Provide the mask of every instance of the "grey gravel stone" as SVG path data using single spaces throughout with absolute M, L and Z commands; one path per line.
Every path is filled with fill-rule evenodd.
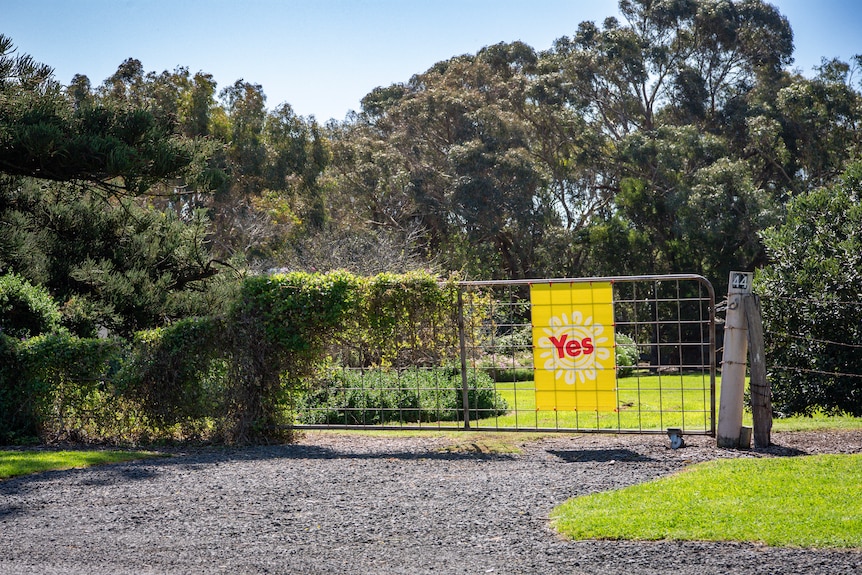
M 225 573 L 390 574 L 463 573 L 526 574 L 862 574 L 862 550 L 845 551 L 774 548 L 756 544 L 691 542 L 566 541 L 549 527 L 548 514 L 554 506 L 573 496 L 626 486 L 673 473 L 695 462 L 724 457 L 775 457 L 827 451 L 862 453 L 862 432 L 838 434 L 776 434 L 776 446 L 764 450 L 734 451 L 717 449 L 710 437 L 686 437 L 687 448 L 672 451 L 665 436 L 560 436 L 525 443 L 520 454 L 496 455 L 467 450 L 441 451 L 453 440 L 437 437 L 402 438 L 310 433 L 295 445 L 229 449 L 210 448 L 176 453 L 171 457 L 77 470 L 51 472 L 0 482 L 0 574 L 204 574 Z

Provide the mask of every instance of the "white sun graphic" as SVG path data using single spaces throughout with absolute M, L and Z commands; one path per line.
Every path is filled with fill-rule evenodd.
M 546 370 L 553 371 L 557 380 L 563 379 L 567 385 L 573 385 L 579 381 L 584 384 L 588 380 L 596 380 L 598 362 L 605 362 L 610 356 L 610 350 L 607 346 L 608 338 L 604 336 L 604 326 L 593 322 L 592 316 L 584 318 L 580 312 L 575 311 L 570 315 L 563 313 L 560 317 L 554 316 L 549 319 L 549 327 L 543 328 L 545 335 L 539 338 L 538 343 L 540 362 Z

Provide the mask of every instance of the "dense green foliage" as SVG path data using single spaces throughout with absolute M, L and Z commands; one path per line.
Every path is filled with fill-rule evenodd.
M 625 334 L 621 333 L 615 333 L 615 355 L 618 371 L 617 373 L 619 377 L 628 377 L 633 373 L 637 366 L 640 358 L 640 354 L 636 343 L 632 338 Z
M 786 199 L 832 180 L 858 150 L 860 99 L 847 63 L 827 60 L 812 79 L 791 72 L 793 30 L 776 8 L 760 0 L 621 1 L 621 20 L 573 23 L 573 32 L 542 52 L 522 43 L 500 44 L 438 63 L 404 82 L 377 88 L 364 98 L 360 112 L 326 126 L 296 115 L 286 102 L 267 109 L 264 87 L 240 80 L 219 90 L 210 75 L 181 69 L 147 73 L 139 60 L 128 59 L 98 87 L 80 75 L 65 89 L 41 90 L 60 116 L 74 118 L 96 110 L 146 113 L 122 145 L 139 147 L 138 156 L 158 148 L 168 161 L 161 171 L 134 175 L 133 164 L 108 173 L 111 187 L 128 179 L 141 194 L 147 183 L 178 210 L 206 209 L 213 227 L 209 246 L 217 260 L 241 262 L 260 268 L 345 269 L 368 275 L 434 266 L 445 274 L 455 269 L 482 278 L 607 275 L 692 270 L 722 284 L 729 268 L 750 269 L 767 261 L 758 231 L 779 222 Z M 104 187 L 106 174 L 80 172 Z M 6 87 L 18 98 L 26 85 L 10 83 Z M 47 86 L 49 75 L 42 70 L 30 74 Z M 87 140 L 94 134 L 81 127 L 73 134 Z M 121 114 L 104 125 L 125 125 Z M 111 143 L 114 127 L 98 136 Z M 7 42 L 6 59 L 15 59 Z
M 342 271 L 327 274 L 295 272 L 289 274 L 246 277 L 223 314 L 181 320 L 163 327 L 136 332 L 131 340 L 80 338 L 61 331 L 20 340 L 0 333 L 0 442 L 21 441 L 28 438 L 130 440 L 170 437 L 221 439 L 230 442 L 270 441 L 290 438 L 297 398 L 308 404 L 309 389 L 317 393 L 338 366 L 376 368 L 397 362 L 410 365 L 404 354 L 410 349 L 410 360 L 438 366 L 449 356 L 441 351 L 458 337 L 455 329 L 439 329 L 443 334 L 413 346 L 406 344 L 441 327 L 433 322 L 453 318 L 454 309 L 449 287 L 439 284 L 429 274 L 387 275 L 364 279 Z M 499 408 L 486 375 L 471 381 L 471 405 L 480 410 Z M 432 399 L 446 417 L 457 416 L 456 394 L 441 390 Z M 379 338 L 379 329 L 393 338 L 387 342 Z M 324 390 L 323 404 L 330 407 L 329 392 Z M 446 387 L 451 387 L 452 372 L 446 372 Z
M 228 407 L 234 425 L 230 433 L 232 439 L 242 441 L 264 437 L 274 438 L 289 434 L 293 418 L 291 407 L 291 392 L 297 389 L 324 364 L 328 344 L 358 301 L 359 280 L 347 273 L 311 274 L 295 272 L 284 275 L 250 277 L 244 281 L 238 300 L 230 313 L 226 332 L 229 369 Z
M 311 393 L 303 395 L 297 409 L 299 421 L 309 424 L 380 425 L 394 423 L 464 421 L 461 369 L 420 369 L 412 368 L 401 371 L 374 371 L 346 370 L 336 372 L 317 383 Z M 471 421 L 504 414 L 508 408 L 506 401 L 498 395 L 489 376 L 481 372 L 470 372 L 468 376 L 468 393 L 469 417 Z
M 455 348 L 457 340 L 456 295 L 454 282 L 441 286 L 437 278 L 425 272 L 411 272 L 404 274 L 383 273 L 368 279 L 363 288 L 363 304 L 358 313 L 349 318 L 360 337 L 361 347 L 346 341 L 343 348 L 347 353 L 342 360 L 351 365 L 365 366 L 374 365 L 391 366 L 401 369 L 413 366 L 434 366 L 456 359 L 450 355 Z
M 122 412 L 118 407 L 119 397 L 110 386 L 111 379 L 115 375 L 124 356 L 121 343 L 113 340 L 83 339 L 64 333 L 51 333 L 19 341 L 0 334 L 0 442 L 22 441 L 35 438 L 85 441 L 89 439 L 111 439 L 122 434 Z
M 162 428 L 184 424 L 190 431 L 195 421 L 214 416 L 223 410 L 225 390 L 224 365 L 216 361 L 224 343 L 222 332 L 225 323 L 212 318 L 189 318 L 165 327 L 137 332 L 132 341 L 130 354 L 118 378 L 119 391 L 138 406 L 140 414 L 156 427 Z
M 34 286 L 15 274 L 0 276 L 0 333 L 16 338 L 25 338 L 55 331 L 59 329 L 61 316 L 56 304 L 48 291 L 43 286 Z
M 825 60 L 811 78 L 791 70 L 793 48 L 790 24 L 775 7 L 761 0 L 619 1 L 622 17 L 578 24 L 544 51 L 519 42 L 501 43 L 439 62 L 401 83 L 378 87 L 366 95 L 358 112 L 324 126 L 296 114 L 287 102 L 267 109 L 263 86 L 239 80 L 219 90 L 211 75 L 182 68 L 148 73 L 139 59 L 129 58 L 98 86 L 80 74 L 66 87 L 55 82 L 50 68 L 17 51 L 10 38 L 0 35 L 0 276 L 20 287 L 5 288 L 0 324 L 7 336 L 63 335 L 73 346 L 99 334 L 117 338 L 129 367 L 121 379 L 92 374 L 136 407 L 134 422 L 194 434 L 209 426 L 239 441 L 284 428 L 292 390 L 314 378 L 323 349 L 344 366 L 446 366 L 454 329 L 427 331 L 427 325 L 453 325 L 454 291 L 437 288 L 437 277 L 403 274 L 417 269 L 484 279 L 696 272 L 709 278 L 721 294 L 730 270 L 774 266 L 765 280 L 770 292 L 804 300 L 859 301 L 850 270 L 856 270 L 852 178 L 837 178 L 859 154 L 862 93 L 851 80 L 860 61 Z M 801 385 L 776 384 L 782 409 L 806 412 L 815 407 L 858 412 L 860 385 L 838 373 L 860 373 L 852 355 L 822 341 L 858 342 L 858 314 L 815 303 L 787 306 L 766 305 L 767 320 L 788 322 L 778 332 L 808 338 L 774 345 L 775 363 L 796 369 Z M 295 272 L 343 270 L 375 278 L 367 281 L 343 274 L 263 276 L 272 269 Z M 847 194 L 841 217 L 831 217 L 827 189 Z M 839 227 L 814 230 L 803 225 L 807 211 Z M 20 343 L 5 341 L 3 353 L 20 358 Z M 827 335 L 815 331 L 825 323 L 840 328 Z M 801 373 L 801 357 L 817 356 Z
M 96 193 L 56 185 L 42 186 L 29 181 L 19 183 L 17 189 L 6 189 L 7 208 L 1 215 L 7 225 L 0 228 L 0 266 L 13 270 L 30 281 L 45 287 L 61 305 L 64 325 L 80 336 L 94 336 L 100 327 L 127 337 L 136 330 L 154 327 L 189 314 L 207 313 L 210 309 L 204 294 L 217 270 L 206 246 L 208 223 L 205 213 L 197 212 L 182 217 L 172 210 L 158 210 L 125 198 L 110 200 Z
M 105 188 L 140 194 L 164 179 L 182 175 L 194 158 L 194 148 L 189 141 L 173 136 L 171 127 L 146 110 L 93 102 L 81 102 L 75 106 L 62 96 L 61 87 L 52 79 L 50 68 L 34 63 L 29 56 L 16 55 L 11 39 L 0 34 L 0 95 L 3 104 L 0 119 L 0 172 L 12 176 L 27 176 L 62 182 L 85 180 Z
M 462 269 L 481 277 L 526 277 L 638 273 L 688 270 L 722 278 L 729 267 L 746 268 L 764 261 L 756 231 L 775 217 L 781 176 L 802 177 L 792 155 L 775 171 L 774 146 L 787 150 L 771 104 L 786 85 L 805 81 L 781 71 L 790 60 L 792 35 L 787 21 L 770 6 L 759 2 L 696 2 L 664 3 L 627 0 L 621 3 L 625 23 L 609 17 L 601 27 L 584 21 L 573 37 L 563 37 L 543 53 L 521 43 L 499 44 L 440 63 L 406 83 L 376 90 L 363 99 L 363 112 L 335 136 L 333 167 L 345 192 L 364 199 L 365 219 L 399 231 L 418 221 L 425 232 L 417 246 L 421 252 L 441 256 L 447 269 Z M 769 146 L 753 144 L 762 123 L 774 128 Z
M 862 355 L 858 352 L 862 343 L 862 208 L 862 164 L 856 163 L 833 185 L 798 196 L 789 203 L 787 217 L 782 225 L 764 232 L 764 238 L 773 262 L 758 275 L 758 290 L 769 295 L 763 312 L 768 356 L 774 365 L 769 375 L 773 388 L 776 410 L 789 414 L 801 413 L 810 414 L 817 410 L 862 416 Z
M 191 313 L 207 312 L 199 295 L 216 271 L 208 246 L 208 217 L 187 207 L 184 211 L 143 195 L 158 195 L 172 183 L 186 191 L 203 190 L 214 181 L 207 156 L 213 146 L 175 132 L 175 123 L 154 109 L 109 99 L 72 100 L 53 80 L 48 68 L 34 64 L 29 57 L 17 55 L 9 39 L 0 35 L 0 273 L 16 273 L 33 284 L 44 286 L 60 305 L 64 324 L 79 336 L 93 336 L 101 328 L 129 337 L 134 330 L 156 326 Z

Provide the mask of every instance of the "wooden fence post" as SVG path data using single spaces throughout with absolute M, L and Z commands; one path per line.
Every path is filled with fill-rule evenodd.
M 748 343 L 746 317 L 743 307 L 744 294 L 750 294 L 752 274 L 745 272 L 731 272 L 728 290 L 727 308 L 725 321 L 723 353 L 721 373 L 721 388 L 717 437 L 717 447 L 732 448 L 739 448 L 742 432 L 742 424 L 747 348 Z
M 743 298 L 748 330 L 750 368 L 750 387 L 753 421 L 754 443 L 755 447 L 768 447 L 771 443 L 772 414 L 771 393 L 771 387 L 766 377 L 765 353 L 761 310 L 759 296 L 750 293 Z

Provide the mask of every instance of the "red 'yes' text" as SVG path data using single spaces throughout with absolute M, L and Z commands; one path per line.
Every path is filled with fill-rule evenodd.
M 594 346 L 591 338 L 587 337 L 579 341 L 576 339 L 568 339 L 569 334 L 564 334 L 558 338 L 553 336 L 549 337 L 550 342 L 554 345 L 557 351 L 559 358 L 563 358 L 567 355 L 571 357 L 576 357 L 582 354 L 588 355 L 594 352 Z

